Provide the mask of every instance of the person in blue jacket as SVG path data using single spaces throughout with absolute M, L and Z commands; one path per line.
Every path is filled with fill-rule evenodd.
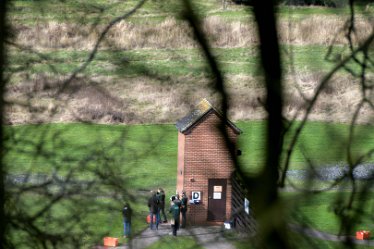
M 132 210 L 129 204 L 127 203 L 126 202 L 122 209 L 123 220 L 124 226 L 124 237 L 126 237 L 130 236 L 131 230 L 131 222 Z

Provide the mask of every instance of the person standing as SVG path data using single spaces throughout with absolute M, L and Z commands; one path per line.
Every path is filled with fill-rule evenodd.
M 158 214 L 159 204 L 159 200 L 155 192 L 153 191 L 151 191 L 151 196 L 148 201 L 148 205 L 150 212 L 150 229 L 153 230 L 154 228 L 153 222 L 154 224 L 155 222 L 155 226 L 158 231 Z
M 176 196 L 175 194 L 173 202 L 177 207 L 178 205 L 179 211 L 181 208 L 181 203 L 180 196 L 178 192 L 176 192 Z M 176 228 L 178 231 L 180 227 L 180 224 L 178 221 L 178 226 L 177 224 Z
M 178 205 L 179 209 L 181 206 L 181 202 L 179 193 L 177 192 L 175 196 L 175 198 L 173 202 L 177 205 Z
M 164 219 L 163 220 L 164 223 L 167 223 L 167 218 L 165 212 L 165 193 L 163 189 L 161 188 L 159 188 L 159 192 L 160 204 L 160 209 Z M 161 221 L 161 216 L 160 219 Z
M 173 214 L 172 215 L 171 225 L 172 231 L 173 236 L 177 236 L 177 231 L 179 227 L 180 219 L 180 207 L 175 201 L 176 199 L 173 195 L 172 199 L 171 206 L 169 210 L 169 213 Z
M 188 197 L 186 196 L 186 192 L 184 191 L 182 191 L 181 206 L 182 220 L 181 224 L 181 228 L 185 228 L 186 226 L 186 215 L 187 211 Z
M 129 237 L 131 232 L 131 222 L 132 210 L 129 204 L 127 203 L 124 204 L 122 211 L 124 227 L 124 237 Z

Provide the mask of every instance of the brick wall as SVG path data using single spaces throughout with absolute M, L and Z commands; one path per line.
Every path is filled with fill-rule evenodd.
M 230 154 L 223 137 L 218 128 L 221 119 L 213 110 L 204 117 L 185 135 L 180 133 L 177 143 L 183 143 L 183 145 L 178 145 L 178 149 L 185 149 L 178 152 L 178 177 L 177 190 L 180 191 L 184 188 L 190 200 L 192 191 L 202 191 L 202 201 L 200 205 L 190 205 L 188 213 L 188 223 L 193 224 L 207 224 L 208 202 L 208 179 L 227 179 L 226 204 L 226 219 L 230 219 L 231 209 L 231 184 L 230 177 L 234 169 Z M 231 128 L 227 126 L 226 127 L 230 139 L 235 144 L 237 136 Z M 179 161 L 183 159 L 183 163 Z
M 181 191 L 183 189 L 184 181 L 184 168 L 185 162 L 184 163 L 185 150 L 185 135 L 179 132 L 178 133 L 178 159 L 177 178 L 177 191 Z

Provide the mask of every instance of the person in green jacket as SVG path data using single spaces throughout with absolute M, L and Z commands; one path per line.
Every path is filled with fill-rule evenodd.
M 177 203 L 173 202 L 175 201 L 175 196 L 173 196 L 172 199 L 171 206 L 168 212 L 172 214 L 172 221 L 173 221 L 171 225 L 172 229 L 172 234 L 175 236 L 177 236 L 177 231 L 179 227 L 180 219 L 180 207 Z
M 177 205 L 178 205 L 179 208 L 181 208 L 181 202 L 180 197 L 178 191 L 174 197 L 174 201 L 173 202 Z

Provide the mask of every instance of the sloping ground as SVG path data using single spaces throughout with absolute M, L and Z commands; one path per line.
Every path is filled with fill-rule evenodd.
M 146 123 L 175 123 L 177 119 L 189 112 L 202 98 L 206 98 L 219 108 L 219 95 L 212 87 L 209 80 L 203 77 L 183 76 L 165 76 L 160 79 L 141 77 L 119 79 L 114 77 L 79 78 L 60 94 L 62 82 L 48 78 L 37 77 L 21 84 L 9 85 L 6 97 L 8 103 L 6 121 L 10 124 L 65 122 L 75 122 L 79 121 L 99 123 L 123 123 L 127 124 Z M 359 103 L 361 95 L 359 80 L 345 76 L 336 76 L 320 96 L 310 115 L 310 120 L 349 123 Z M 254 119 L 261 119 L 265 117 L 265 111 L 263 107 L 264 93 L 260 78 L 242 75 L 227 75 L 227 91 L 229 95 L 230 104 L 228 114 L 232 121 Z M 309 99 L 323 74 L 305 75 L 290 78 L 285 84 L 285 98 L 284 115 L 289 118 L 297 117 L 301 118 L 306 109 Z M 371 123 L 373 119 L 373 109 L 366 103 L 359 111 L 358 123 Z
M 9 82 L 6 96 L 7 110 L 6 123 L 11 124 L 65 122 L 122 123 L 174 123 L 179 117 L 183 116 L 202 98 L 207 98 L 216 106 L 219 102 L 219 95 L 214 88 L 210 70 L 193 37 L 191 30 L 178 14 L 182 7 L 171 1 L 149 1 L 131 17 L 114 25 L 100 44 L 98 52 L 89 63 L 85 64 L 102 31 L 110 21 L 134 7 L 138 1 L 127 1 L 123 3 L 96 1 L 87 3 L 71 1 L 61 4 L 57 3 L 41 5 L 16 0 L 9 16 L 14 32 L 14 38 L 9 48 Z M 327 72 L 349 54 L 345 25 L 350 16 L 347 9 L 311 8 L 289 8 L 281 6 L 279 16 L 279 38 L 284 67 L 285 101 L 284 115 L 288 118 L 301 118 L 313 93 Z M 230 102 L 229 115 L 233 121 L 264 118 L 264 90 L 259 70 L 258 37 L 250 10 L 243 6 L 231 5 L 225 10 L 217 1 L 197 2 L 195 6 L 203 21 L 202 25 L 224 76 Z M 350 122 L 362 96 L 361 78 L 351 76 L 349 72 L 360 73 L 360 68 L 352 62 L 336 74 L 321 95 L 311 113 L 310 119 L 337 122 Z M 353 42 L 354 46 L 368 37 L 373 28 L 372 5 L 357 9 Z M 367 103 L 360 109 L 358 123 L 369 123 L 373 122 L 373 108 Z M 373 70 L 368 66 L 365 80 L 373 82 Z M 373 89 L 365 88 L 368 101 L 373 100 Z M 71 75 L 76 74 L 74 79 L 69 81 Z
M 192 31 L 188 24 L 172 17 L 168 18 L 154 26 L 151 22 L 137 24 L 130 21 L 121 21 L 111 29 L 106 36 L 106 43 L 101 46 L 105 49 L 112 48 L 129 50 L 138 49 L 188 48 L 199 47 L 193 37 Z M 42 50 L 62 48 L 70 50 L 92 50 L 97 40 L 106 26 L 102 24 L 93 29 L 90 25 L 82 25 L 78 23 L 51 22 L 38 22 L 32 25 L 14 25 L 17 35 L 16 39 L 19 44 L 26 46 L 32 45 L 33 49 Z M 283 44 L 304 45 L 347 45 L 346 34 L 343 28 L 349 16 L 322 16 L 315 15 L 292 21 L 282 18 L 278 22 L 279 35 L 279 42 Z M 259 43 L 256 28 L 256 23 L 247 16 L 248 20 L 234 21 L 228 21 L 221 17 L 211 16 L 203 19 L 203 29 L 212 47 L 230 48 L 247 47 Z M 371 32 L 373 21 L 364 17 L 358 17 L 355 23 L 356 31 L 355 37 L 356 41 L 363 41 Z

